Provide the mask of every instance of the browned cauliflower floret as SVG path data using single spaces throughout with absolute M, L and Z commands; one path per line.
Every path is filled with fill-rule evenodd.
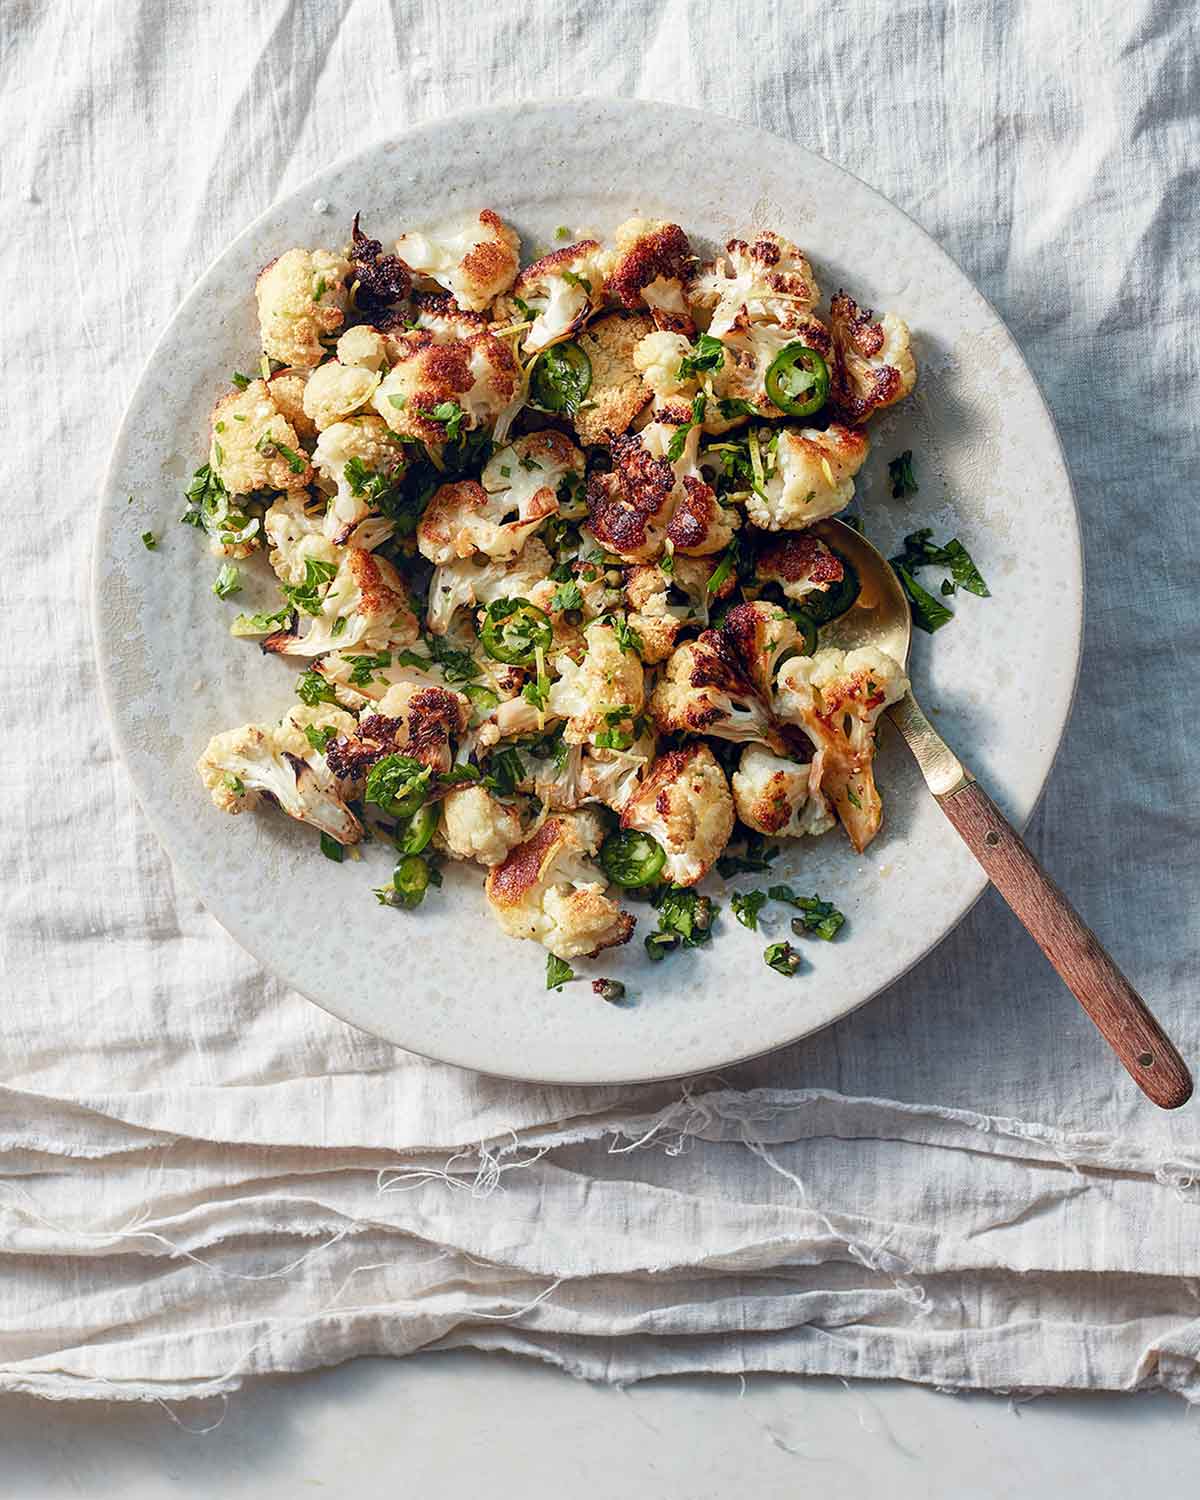
M 299 635 L 299 620 L 263 641 L 264 652 L 313 657 L 335 650 L 345 652 L 356 646 L 368 654 L 401 649 L 416 640 L 420 630 L 404 584 L 391 563 L 360 548 L 343 548 L 336 572 L 330 580 L 328 571 L 309 566 L 313 581 L 300 602 L 300 619 L 309 621 L 307 632 Z
M 846 572 L 843 563 L 822 540 L 809 532 L 797 532 L 772 537 L 769 544 L 758 552 L 755 569 L 759 581 L 779 583 L 784 596 L 799 603 L 814 592 L 826 592 L 843 581 Z
M 751 523 L 765 530 L 802 529 L 845 508 L 854 497 L 854 477 L 864 464 L 870 446 L 862 430 L 834 423 L 824 430 L 809 428 L 780 430 L 773 450 L 766 455 L 764 481 L 746 497 L 746 510 Z
M 601 261 L 610 295 L 625 309 L 648 308 L 658 327 L 690 334 L 694 327 L 685 296 L 685 286 L 692 272 L 691 250 L 687 235 L 679 225 L 659 220 L 631 219 L 619 226 L 615 234 L 615 247 L 602 254 Z
M 461 339 L 442 340 L 432 329 L 420 328 L 388 340 L 394 365 L 375 390 L 372 400 L 375 409 L 393 430 L 437 449 L 463 432 L 493 424 L 516 395 L 520 376 L 512 349 L 485 330 Z
M 598 848 L 601 832 L 594 819 L 584 813 L 548 817 L 533 835 L 510 852 L 505 860 L 489 872 L 486 884 L 487 901 L 500 924 L 509 935 L 539 942 L 562 960 L 592 954 L 630 940 L 635 919 L 605 895 L 606 882 L 598 868 L 585 859 Z
M 588 445 L 605 442 L 624 432 L 647 404 L 652 394 L 633 362 L 633 350 L 654 325 L 645 314 L 611 314 L 597 319 L 578 333 L 576 340 L 591 364 L 591 384 L 584 402 L 574 418 L 575 430 L 581 442 Z
M 276 491 L 302 490 L 311 482 L 312 471 L 294 428 L 281 413 L 264 381 L 252 380 L 244 390 L 231 392 L 216 404 L 212 416 L 211 467 L 231 495 L 243 495 L 263 490 Z
M 700 314 L 710 334 L 720 337 L 740 323 L 765 322 L 786 325 L 798 314 L 810 311 L 821 297 L 809 262 L 796 246 L 772 231 L 761 231 L 752 242 L 733 238 L 725 244 L 728 261 L 720 258 L 701 269 L 688 285 L 688 305 Z
M 308 721 L 304 705 L 297 705 L 280 726 L 248 724 L 212 737 L 196 767 L 217 808 L 235 814 L 254 808 L 265 794 L 292 818 L 311 824 L 343 845 L 357 843 L 363 828 L 343 800 L 343 789 L 321 752 L 309 743 L 301 725 Z M 351 717 L 335 709 L 318 716 L 316 722 L 341 730 L 354 725 Z
M 418 526 L 418 547 L 425 557 L 439 565 L 480 554 L 495 559 L 511 558 L 520 552 L 527 539 L 558 506 L 551 492 L 543 488 L 523 496 L 524 513 L 510 502 L 511 490 L 490 495 L 477 481 L 467 479 L 441 486 L 432 498 Z
M 397 255 L 413 272 L 431 279 L 453 295 L 462 308 L 479 312 L 512 286 L 519 267 L 520 241 L 518 236 L 494 211 L 485 209 L 469 224 L 435 233 L 411 232 L 401 237 L 396 246 Z
M 773 836 L 798 837 L 823 833 L 833 826 L 833 814 L 820 788 L 820 766 L 815 762 L 803 763 L 791 758 L 777 755 L 760 745 L 748 745 L 742 752 L 738 770 L 732 776 L 732 787 L 737 815 L 741 822 L 759 832 Z
M 832 399 L 845 419 L 853 423 L 864 423 L 873 412 L 887 407 L 906 397 L 915 387 L 917 375 L 907 323 L 889 312 L 877 320 L 870 310 L 862 310 L 852 298 L 841 292 L 831 300 L 830 319 L 836 353 L 831 390 Z
M 345 280 L 351 265 L 344 257 L 322 250 L 311 251 L 295 247 L 267 265 L 257 278 L 256 293 L 263 351 L 288 367 L 311 368 L 319 364 L 326 352 L 321 340 L 335 332 L 343 324 L 347 300 Z
M 453 762 L 452 740 L 466 731 L 471 706 L 463 695 L 439 686 L 424 686 L 405 681 L 389 688 L 372 713 L 361 718 L 354 734 L 332 740 L 326 751 L 328 766 L 346 781 L 360 781 L 376 762 L 390 754 L 406 754 L 439 773 L 447 773 Z
M 500 864 L 524 836 L 517 810 L 492 797 L 484 787 L 472 785 L 449 791 L 442 803 L 438 842 L 456 858 L 475 861 L 489 868 Z
M 883 709 L 903 696 L 909 685 L 902 669 L 892 658 L 870 646 L 846 652 L 831 647 L 820 650 L 812 657 L 795 657 L 784 663 L 779 673 L 776 709 L 781 719 L 801 729 L 815 749 L 812 777 L 833 804 L 855 850 L 861 853 L 879 829 L 883 808 L 874 780 L 875 723 Z
M 675 885 L 691 886 L 703 878 L 726 846 L 734 825 L 734 803 L 723 771 L 706 744 L 692 744 L 659 757 L 621 813 L 621 827 L 641 831 L 654 837 L 666 852 L 666 872 Z
M 707 734 L 740 742 L 760 742 L 783 751 L 784 743 L 768 703 L 763 697 L 761 683 L 774 664 L 775 645 L 769 642 L 767 624 L 756 617 L 756 605 L 741 605 L 730 611 L 730 617 L 749 609 L 751 616 L 706 632 L 677 648 L 650 700 L 650 711 L 660 731 Z
M 631 727 L 633 718 L 640 714 L 645 702 L 644 674 L 641 662 L 635 651 L 622 649 L 613 626 L 598 620 L 587 626 L 584 632 L 586 651 L 579 663 L 564 654 L 555 659 L 554 666 L 559 675 L 550 687 L 547 708 L 552 717 L 567 719 L 563 738 L 568 743 L 594 742 L 596 736 L 606 729 Z M 613 714 L 620 709 L 624 712 L 614 720 Z
M 713 488 L 698 477 L 686 474 L 681 481 L 683 493 L 677 500 L 666 534 L 676 553 L 688 556 L 710 555 L 725 550 L 741 521 L 737 512 L 720 504 Z
M 490 603 L 501 598 L 527 598 L 544 609 L 546 604 L 533 596 L 541 582 L 547 579 L 552 565 L 550 556 L 541 540 L 532 536 L 517 554 L 507 559 L 495 561 L 480 553 L 465 558 L 456 556 L 436 568 L 430 583 L 426 618 L 430 633 L 439 636 L 447 634 L 457 609 Z
M 736 604 L 728 612 L 718 634 L 724 652 L 739 663 L 764 700 L 769 703 L 778 670 L 785 656 L 797 649 L 798 635 L 796 626 L 783 608 L 764 600 Z
M 506 322 L 523 320 L 527 316 L 516 302 L 519 297 L 533 315 L 532 326 L 525 332 L 521 341 L 525 354 L 532 355 L 562 340 L 574 337 L 603 302 L 605 285 L 599 257 L 600 247 L 595 240 L 585 240 L 553 251 L 522 271 L 513 287 L 511 296 L 501 299 L 495 310 L 497 318 Z
M 709 402 L 704 424 L 707 431 L 719 432 L 745 419 L 746 413 L 739 414 L 739 404 L 744 403 L 764 418 L 780 418 L 786 414 L 770 399 L 766 386 L 768 372 L 778 356 L 791 344 L 799 343 L 821 355 L 828 362 L 832 360 L 832 343 L 830 333 L 814 314 L 799 314 L 787 325 L 768 322 L 742 322 L 722 335 L 723 363 L 711 374 L 711 385 L 715 400 Z

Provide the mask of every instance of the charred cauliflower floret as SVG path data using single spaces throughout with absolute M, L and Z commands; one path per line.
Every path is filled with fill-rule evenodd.
M 603 303 L 605 286 L 598 241 L 584 240 L 549 253 L 521 272 L 513 286 L 511 296 L 501 299 L 495 315 L 507 322 L 522 320 L 525 316 L 516 299 L 524 303 L 533 315 L 532 326 L 523 334 L 522 347 L 525 354 L 532 355 L 564 339 L 573 338 Z
M 772 632 L 757 616 L 757 605 L 741 605 L 729 615 L 748 609 L 751 614 L 730 626 L 728 618 L 721 630 L 711 629 L 676 649 L 650 700 L 650 712 L 660 731 L 706 734 L 739 742 L 760 742 L 781 750 L 785 745 L 761 685 L 787 646 L 779 643 L 784 631 L 780 621 Z
M 532 597 L 539 584 L 548 577 L 552 565 L 550 556 L 540 539 L 531 536 L 518 554 L 501 561 L 493 561 L 484 554 L 475 554 L 467 558 L 455 557 L 435 569 L 429 587 L 426 621 L 431 634 L 441 636 L 446 634 L 457 610 L 490 603 L 500 598 L 526 598 L 544 608 L 540 601 Z
M 814 761 L 806 764 L 778 755 L 759 745 L 748 745 L 742 752 L 738 769 L 732 777 L 732 787 L 737 816 L 743 824 L 761 833 L 773 836 L 797 837 L 821 834 L 833 826 L 833 814 L 820 788 L 820 768 Z
M 696 476 L 685 475 L 681 482 L 683 492 L 677 500 L 666 533 L 675 553 L 685 556 L 704 556 L 723 551 L 728 545 L 741 521 L 736 511 L 721 505 L 712 487 Z
M 331 771 L 346 781 L 360 781 L 374 764 L 390 754 L 404 754 L 439 773 L 447 772 L 453 762 L 452 740 L 465 731 L 469 717 L 469 702 L 460 694 L 439 686 L 423 686 L 405 681 L 389 688 L 372 713 L 360 718 L 355 733 L 332 740 L 324 753 Z
M 870 446 L 863 431 L 835 423 L 823 431 L 811 428 L 781 430 L 774 450 L 770 469 L 759 489 L 752 490 L 745 502 L 750 522 L 766 531 L 798 530 L 844 509 L 854 497 L 854 478 L 865 461 Z
M 555 658 L 554 666 L 559 675 L 550 687 L 547 705 L 550 715 L 567 720 L 563 736 L 568 744 L 594 743 L 595 737 L 606 729 L 631 729 L 633 719 L 640 714 L 645 702 L 644 674 L 641 661 L 634 651 L 622 649 L 613 626 L 598 620 L 587 626 L 584 632 L 586 651 L 580 663 L 565 654 Z
M 472 785 L 449 791 L 443 801 L 438 831 L 440 844 L 455 858 L 475 861 L 487 867 L 493 867 L 503 862 L 510 850 L 521 842 L 523 834 L 520 818 L 516 810 L 492 797 L 484 787 Z
M 687 235 L 679 225 L 659 220 L 630 219 L 616 229 L 614 248 L 603 253 L 601 261 L 610 295 L 625 309 L 648 308 L 658 328 L 690 334 L 694 327 L 685 294 L 685 287 L 692 270 L 690 245 Z
M 703 486 L 696 463 L 700 429 L 687 426 L 691 411 L 685 404 L 663 406 L 642 430 L 617 437 L 611 441 L 612 471 L 593 473 L 588 483 L 586 495 L 590 530 L 601 545 L 628 562 L 648 562 L 662 553 L 674 511 L 685 491 L 684 479 L 690 477 Z M 682 426 L 685 432 L 681 446 L 676 439 Z
M 601 832 L 593 818 L 581 813 L 547 818 L 531 837 L 514 848 L 503 862 L 491 870 L 485 883 L 488 902 L 501 927 L 511 936 L 536 941 L 563 960 L 591 954 L 629 941 L 635 919 L 604 894 L 607 885 L 599 869 L 585 859 L 598 848 Z
M 737 662 L 765 702 L 770 702 L 777 673 L 785 657 L 797 650 L 798 634 L 796 626 L 783 608 L 764 600 L 737 604 L 729 610 L 719 631 L 708 633 L 719 639 L 723 653 Z
M 334 650 L 345 652 L 356 646 L 369 653 L 401 649 L 416 640 L 420 630 L 404 584 L 392 565 L 384 559 L 359 548 L 345 548 L 333 577 L 309 566 L 313 581 L 299 599 L 299 620 L 263 641 L 263 650 L 285 655 L 315 657 Z M 308 629 L 301 635 L 298 625 L 307 620 Z
M 331 496 L 324 520 L 324 532 L 338 545 L 376 546 L 391 533 L 390 521 L 380 528 L 368 524 L 377 517 L 373 497 L 399 483 L 406 472 L 407 462 L 404 446 L 394 440 L 382 418 L 368 414 L 324 428 L 317 443 L 312 460 L 322 487 Z M 368 541 L 368 529 L 375 533 Z
M 775 536 L 757 555 L 755 570 L 758 581 L 778 583 L 785 597 L 800 603 L 813 592 L 826 592 L 844 580 L 845 570 L 842 562 L 821 539 L 806 531 Z
M 264 794 L 291 817 L 314 826 L 343 845 L 357 843 L 363 828 L 343 800 L 341 786 L 322 755 L 303 735 L 302 721 L 293 716 L 304 713 L 304 705 L 298 705 L 280 726 L 248 724 L 212 737 L 196 767 L 217 809 L 234 814 L 255 808 Z M 338 730 L 354 723 L 350 716 L 334 710 L 317 718 Z
M 633 352 L 638 343 L 655 326 L 647 315 L 614 313 L 596 319 L 577 335 L 576 341 L 588 358 L 591 368 L 591 384 L 584 402 L 574 418 L 575 430 L 581 442 L 588 445 L 606 442 L 625 431 L 650 400 L 651 392 L 634 363 Z
M 314 507 L 306 491 L 279 496 L 266 511 L 263 524 L 267 540 L 272 549 L 269 555 L 269 562 L 276 575 L 283 583 L 296 586 L 304 584 L 309 572 L 308 564 L 313 561 L 335 569 L 339 559 L 338 548 L 324 533 L 324 504 L 320 503 Z
M 301 491 L 311 481 L 312 471 L 294 428 L 281 413 L 264 381 L 253 380 L 243 390 L 230 393 L 217 403 L 212 414 L 211 467 L 231 495 L 244 495 L 259 491 Z
M 512 502 L 510 489 L 491 494 L 477 481 L 469 479 L 443 485 L 434 494 L 417 528 L 417 540 L 420 553 L 438 566 L 478 554 L 501 561 L 519 554 L 527 539 L 558 506 L 552 492 L 542 488 L 529 492 L 518 492 L 516 504 Z
M 902 697 L 909 684 L 899 664 L 872 646 L 846 652 L 831 647 L 820 650 L 812 657 L 796 657 L 784 663 L 779 673 L 776 709 L 783 721 L 799 727 L 815 748 L 813 772 L 823 793 L 831 800 L 854 848 L 860 854 L 879 830 L 883 809 L 873 777 L 874 727 L 883 708 Z
M 688 302 L 702 317 L 710 334 L 720 337 L 741 322 L 766 322 L 787 325 L 800 313 L 811 311 L 821 297 L 810 265 L 801 251 L 793 244 L 772 231 L 763 231 L 751 242 L 734 238 L 726 243 L 727 260 L 720 258 L 703 268 L 688 286 Z
M 830 302 L 830 321 L 836 355 L 831 390 L 832 398 L 843 417 L 853 423 L 864 423 L 874 412 L 894 404 L 913 391 L 918 377 L 907 324 L 891 312 L 876 320 L 872 311 L 863 309 L 849 296 L 840 291 Z
M 412 272 L 430 279 L 452 294 L 462 308 L 472 311 L 482 311 L 496 298 L 510 289 L 518 272 L 520 251 L 520 238 L 494 211 L 485 209 L 472 222 L 433 234 L 413 231 L 401 237 L 396 244 L 396 254 Z
M 344 364 L 335 359 L 321 365 L 310 374 L 304 391 L 303 410 L 319 432 L 367 407 L 380 381 L 379 373 L 363 365 Z
M 790 345 L 799 343 L 821 355 L 828 363 L 832 358 L 831 334 L 814 314 L 798 314 L 786 325 L 767 322 L 742 322 L 722 335 L 723 357 L 721 365 L 712 373 L 711 384 L 716 400 L 710 402 L 705 415 L 705 430 L 716 433 L 725 430 L 745 417 L 727 406 L 728 402 L 748 404 L 760 416 L 774 419 L 786 415 L 772 400 L 767 391 L 767 375 L 778 356 Z
M 693 744 L 658 757 L 635 794 L 621 812 L 621 827 L 638 830 L 654 837 L 666 852 L 666 872 L 677 886 L 691 886 L 703 878 L 727 844 L 735 822 L 733 799 L 724 773 L 707 745 Z
M 376 411 L 395 432 L 439 449 L 462 433 L 493 424 L 514 399 L 519 385 L 519 370 L 510 347 L 484 329 L 465 338 L 443 340 L 430 328 L 420 328 L 389 339 L 393 365 L 376 389 L 371 400 Z
M 344 282 L 351 264 L 341 256 L 325 251 L 293 248 L 266 266 L 257 279 L 256 294 L 263 352 L 287 366 L 314 368 L 327 353 L 321 341 L 342 327 L 348 298 Z

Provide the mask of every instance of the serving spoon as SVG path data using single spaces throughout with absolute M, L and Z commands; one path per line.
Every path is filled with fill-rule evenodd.
M 933 796 L 991 881 L 1040 947 L 1142 1091 L 1162 1109 L 1177 1109 L 1192 1096 L 1193 1083 L 1185 1063 L 1139 995 L 974 778 L 935 731 L 910 690 L 886 710 L 913 755 Z M 854 607 L 821 630 L 822 643 L 848 649 L 872 644 L 907 669 L 912 627 L 910 605 L 893 570 L 874 546 L 852 527 L 831 518 L 811 527 L 830 548 L 848 560 L 858 574 L 861 590 Z

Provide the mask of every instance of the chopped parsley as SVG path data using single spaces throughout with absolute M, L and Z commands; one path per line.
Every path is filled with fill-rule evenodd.
M 555 237 L 559 240 L 566 240 L 570 238 L 570 231 L 567 226 L 561 225 L 555 229 Z
M 919 487 L 916 481 L 913 466 L 913 455 L 911 450 L 906 450 L 888 463 L 889 477 L 891 481 L 893 498 L 903 499 L 918 492 Z
M 321 275 L 318 279 L 313 290 L 312 299 L 315 303 L 319 303 L 327 290 L 327 284 L 325 276 Z
M 735 916 L 742 925 L 753 931 L 757 930 L 758 917 L 768 898 L 766 893 L 760 890 L 753 890 L 743 893 L 734 893 L 731 899 L 731 905 Z
M 222 599 L 228 598 L 241 590 L 240 570 L 230 563 L 224 563 L 220 569 L 212 585 L 212 593 Z
M 581 288 L 589 297 L 593 289 L 590 280 L 564 268 L 561 274 L 565 282 L 572 287 Z
M 725 879 L 741 873 L 758 873 L 767 870 L 780 851 L 778 846 L 768 846 L 765 838 L 759 833 L 747 829 L 743 841 L 744 853 L 728 852 L 717 861 L 718 872 Z
M 682 359 L 677 377 L 681 381 L 700 373 L 716 371 L 723 366 L 725 355 L 725 347 L 721 340 L 705 333 L 700 335 L 691 352 Z
M 710 576 L 705 591 L 710 594 L 716 593 L 722 586 L 737 564 L 740 553 L 739 541 L 736 535 L 730 542 L 722 555 L 720 560 Z
M 943 581 L 941 593 L 948 596 L 961 588 L 979 597 L 990 597 L 990 591 L 972 558 L 956 537 L 943 546 L 932 543 L 932 528 L 922 528 L 904 537 L 904 551 L 889 559 L 910 601 L 915 625 L 931 633 L 953 618 L 953 613 L 915 579 L 916 570 L 925 567 L 940 567 L 949 572 L 951 578 Z
M 332 581 L 337 571 L 337 564 L 309 557 L 305 561 L 305 574 L 303 582 L 297 585 L 281 584 L 279 589 L 291 606 L 311 616 L 316 616 L 321 613 L 323 602 L 322 586 Z
M 669 953 L 681 947 L 694 948 L 710 941 L 712 924 L 719 910 L 708 896 L 699 895 L 694 889 L 665 886 L 653 898 L 659 912 L 659 928 L 645 939 L 645 948 L 650 961 L 661 961 Z
M 792 920 L 793 932 L 812 934 L 826 941 L 832 941 L 845 923 L 845 916 L 830 903 L 822 900 L 816 893 L 810 897 L 799 897 L 788 885 L 773 885 L 768 892 L 771 899 L 788 904 L 798 909 L 802 915 Z
M 250 637 L 269 634 L 279 629 L 287 627 L 293 618 L 293 612 L 290 605 L 286 605 L 278 611 L 273 613 L 238 614 L 230 627 L 230 634 L 237 637 Z
M 562 985 L 576 978 L 575 972 L 570 964 L 551 953 L 547 955 L 546 972 L 546 989 L 561 989 Z
M 668 445 L 666 455 L 670 462 L 675 463 L 682 457 L 689 432 L 703 421 L 706 405 L 706 395 L 700 391 L 693 398 L 691 405 L 690 420 L 677 428 Z
M 430 419 L 444 426 L 446 440 L 451 443 L 458 441 L 466 413 L 456 402 L 443 401 L 426 414 Z
M 243 391 L 248 387 L 251 382 L 252 378 L 236 370 L 232 374 L 232 383 L 238 390 Z
M 798 952 L 787 942 L 779 942 L 769 945 L 764 952 L 764 962 L 771 968 L 785 977 L 792 977 L 801 966 L 802 960 Z
M 730 420 L 742 415 L 754 417 L 758 415 L 757 408 L 750 403 L 740 398 L 723 398 L 718 400 L 718 410 L 723 419 Z
M 344 846 L 323 831 L 320 837 L 320 848 L 323 855 L 333 862 L 342 863 L 344 858 Z
M 525 766 L 517 750 L 511 746 L 492 754 L 488 760 L 488 772 L 483 779 L 484 786 L 502 796 L 512 795 L 525 776 Z
M 231 773 L 225 775 L 225 785 L 233 794 L 239 797 L 244 796 L 246 791 L 245 785 L 241 778 Z
M 643 650 L 643 643 L 640 635 L 634 627 L 629 626 L 627 619 L 622 615 L 613 614 L 603 617 L 602 623 L 610 625 L 614 632 L 618 644 L 623 652 L 632 652 L 640 656 Z
M 148 550 L 152 551 L 156 549 L 157 545 L 157 539 L 155 535 L 152 531 L 147 531 L 141 534 L 141 540 L 144 547 Z
M 329 682 L 315 669 L 309 669 L 298 678 L 295 691 L 300 701 L 308 706 L 313 707 L 323 702 L 336 703 L 337 699 L 333 684 Z
M 392 654 L 388 649 L 376 654 L 346 655 L 343 660 L 353 665 L 349 681 L 351 686 L 360 687 L 370 684 L 375 671 L 387 668 L 392 665 Z
M 572 579 L 559 584 L 551 598 L 549 608 L 552 613 L 560 613 L 572 610 L 581 609 L 583 605 L 583 596 L 578 584 Z
M 268 430 L 261 435 L 256 444 L 256 450 L 265 457 L 270 457 L 275 452 L 285 459 L 291 472 L 295 475 L 301 475 L 306 467 L 306 461 L 301 455 L 278 439 Z M 222 461 L 222 454 L 218 451 L 218 462 Z
M 377 761 L 368 774 L 364 796 L 366 801 L 376 806 L 389 815 L 398 819 L 409 817 L 421 807 L 427 798 L 433 773 L 431 768 L 410 756 L 399 754 L 390 754 Z
M 304 730 L 305 736 L 312 748 L 320 753 L 324 753 L 331 739 L 336 737 L 337 731 L 334 727 L 329 725 L 318 727 L 311 725 L 305 725 Z

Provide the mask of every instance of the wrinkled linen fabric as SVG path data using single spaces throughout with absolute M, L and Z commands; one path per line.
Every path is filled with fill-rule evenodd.
M 0 1386 L 54 1397 L 179 1398 L 227 1392 L 249 1377 L 377 1354 L 466 1345 L 513 1350 L 613 1382 L 678 1371 L 833 1373 L 990 1388 L 1165 1388 L 1200 1398 L 1200 1123 L 1195 1105 L 1165 1117 L 1142 1100 L 999 901 L 989 895 L 934 953 L 883 997 L 800 1047 L 684 1085 L 576 1090 L 497 1082 L 412 1057 L 335 1021 L 265 974 L 178 883 L 135 803 L 100 711 L 86 609 L 94 500 L 113 431 L 152 342 L 192 282 L 242 225 L 320 166 L 405 125 L 484 103 L 596 92 L 676 101 L 744 119 L 822 152 L 874 184 L 928 228 L 995 302 L 1027 355 L 1060 425 L 1082 511 L 1091 586 L 1080 700 L 1030 840 L 1192 1058 L 1200 1056 L 1195 665 L 1200 645 L 1194 431 L 1199 402 L 1194 251 L 1199 235 L 1196 9 L 1165 0 L 1062 6 L 1031 0 L 827 5 L 625 0 L 613 3 L 192 5 L 6 0 L 0 20 L 5 515 L 2 791 L 4 1040 L 0 1053 Z

